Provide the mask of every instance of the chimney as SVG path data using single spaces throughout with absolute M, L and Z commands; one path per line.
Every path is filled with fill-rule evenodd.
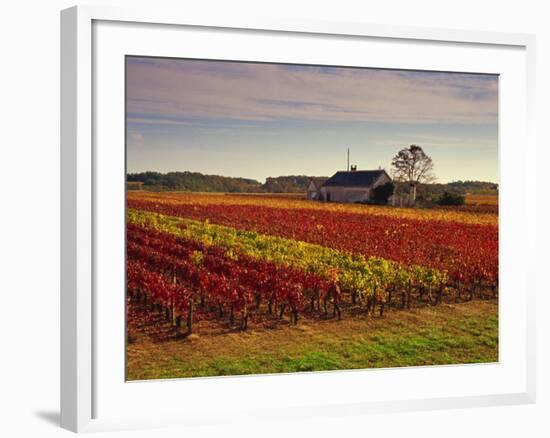
M 357 171 L 357 165 L 351 165 L 351 169 L 349 169 L 353 172 Z

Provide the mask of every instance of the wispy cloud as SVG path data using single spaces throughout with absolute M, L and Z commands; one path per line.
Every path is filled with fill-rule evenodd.
M 266 121 L 291 120 L 345 122 L 478 124 L 497 123 L 498 78 L 494 76 L 482 75 L 339 68 L 163 59 L 129 58 L 127 73 L 128 113 L 140 114 L 141 121 L 151 119 L 150 123 L 182 124 L 192 119 Z
M 431 72 L 205 61 L 152 58 L 127 58 L 127 91 L 128 171 L 156 170 L 160 171 L 189 170 L 233 176 L 244 176 L 261 180 L 270 175 L 295 174 L 330 175 L 345 163 L 346 149 L 351 148 L 353 162 L 364 168 L 387 167 L 398 150 L 411 144 L 419 144 L 433 157 L 439 181 L 466 179 L 498 180 L 498 77 L 490 75 L 458 74 Z

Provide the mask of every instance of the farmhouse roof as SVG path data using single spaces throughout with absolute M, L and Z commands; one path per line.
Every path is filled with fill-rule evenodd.
M 313 177 L 312 179 L 311 177 L 310 183 L 313 183 L 315 188 L 316 189 L 320 189 L 320 187 L 330 178 L 326 177 Z
M 358 171 L 338 171 L 324 183 L 324 187 L 334 187 L 338 186 L 345 187 L 370 187 L 375 183 L 380 176 L 384 174 L 391 180 L 388 174 L 383 170 L 362 170 Z

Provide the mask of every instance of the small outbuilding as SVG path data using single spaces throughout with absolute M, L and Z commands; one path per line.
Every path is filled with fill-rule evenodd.
M 377 170 L 357 170 L 353 169 L 350 171 L 338 171 L 330 178 L 325 181 L 319 189 L 319 194 L 317 199 L 322 201 L 351 203 L 356 202 L 364 202 L 369 200 L 372 190 L 376 187 L 392 181 L 390 176 L 383 169 Z M 309 197 L 309 187 L 308 190 L 308 199 L 314 199 Z
M 312 200 L 319 200 L 320 192 L 320 190 L 322 186 L 328 179 L 327 177 L 320 177 L 316 178 L 311 179 L 307 188 L 307 199 Z

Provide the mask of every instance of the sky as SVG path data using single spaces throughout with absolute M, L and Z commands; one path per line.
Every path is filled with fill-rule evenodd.
M 442 183 L 459 180 L 478 180 L 498 182 L 498 76 L 490 75 L 359 68 L 135 57 L 126 57 L 126 82 L 127 171 L 131 173 L 145 171 L 195 171 L 207 174 L 251 178 L 262 182 L 269 176 L 294 175 L 327 176 L 346 169 L 347 149 L 350 148 L 350 162 L 360 170 L 383 168 L 390 172 L 392 156 L 412 144 L 420 145 L 433 160 L 437 181 Z

